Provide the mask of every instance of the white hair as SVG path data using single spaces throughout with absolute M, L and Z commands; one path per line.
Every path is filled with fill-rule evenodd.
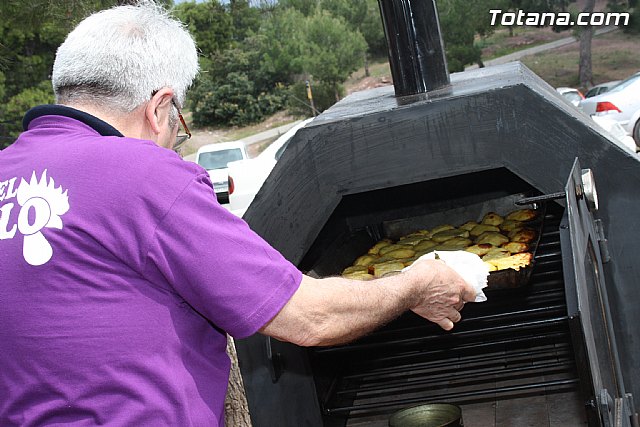
M 150 1 L 145 1 L 136 6 L 121 6 L 98 12 L 84 19 L 67 37 L 63 44 L 58 48 L 53 68 L 52 83 L 57 102 L 64 103 L 75 101 L 85 102 L 105 108 L 114 108 L 122 112 L 130 112 L 150 99 L 153 92 L 165 87 L 172 88 L 180 106 L 184 103 L 186 91 L 198 72 L 198 60 L 195 42 L 182 23 L 170 17 L 164 9 Z

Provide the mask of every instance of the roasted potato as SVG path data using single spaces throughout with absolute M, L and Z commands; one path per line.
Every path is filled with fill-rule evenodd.
M 480 225 L 475 221 L 468 221 L 460 226 L 459 228 L 464 230 L 471 231 L 475 226 Z
M 447 224 L 443 224 L 438 226 L 437 226 L 430 231 L 429 236 L 430 237 L 442 231 L 454 229 L 454 228 L 456 228 L 451 225 Z
M 382 263 L 372 265 L 373 271 L 373 275 L 376 277 L 381 277 L 387 273 L 395 271 L 401 271 L 405 267 L 403 263 L 399 261 L 390 261 Z
M 504 218 L 498 214 L 494 212 L 490 212 L 486 214 L 485 214 L 481 222 L 482 224 L 495 226 L 499 226 L 504 220 Z
M 368 253 L 371 254 L 375 255 L 379 254 L 380 249 L 384 247 L 388 246 L 392 244 L 392 241 L 388 239 L 383 239 L 375 244 L 372 248 L 369 249 Z
M 401 249 L 396 249 L 392 251 L 388 252 L 383 255 L 386 257 L 390 257 L 394 259 L 398 259 L 398 260 L 412 257 L 415 255 L 415 251 L 411 249 L 405 248 L 399 248 Z
M 531 262 L 533 258 L 532 254 L 527 252 L 523 252 L 525 253 L 520 253 L 506 257 L 491 259 L 485 261 L 496 266 L 498 270 L 513 269 L 517 271 L 524 267 L 528 266 Z
M 534 241 L 536 237 L 536 232 L 529 228 L 519 228 L 521 229 L 516 229 L 510 232 L 509 232 L 508 236 L 511 241 L 515 242 L 530 243 Z
M 482 233 L 490 231 L 493 232 L 498 232 L 501 230 L 496 226 L 495 226 L 484 224 L 480 224 L 476 226 L 470 231 L 470 235 L 476 237 L 481 235 Z
M 481 257 L 489 252 L 494 246 L 490 244 L 486 243 L 484 244 L 477 244 L 466 247 L 465 250 L 466 251 L 473 253 Z
M 503 248 L 507 250 L 513 254 L 524 252 L 526 252 L 529 250 L 529 246 L 527 243 L 517 242 L 509 242 L 502 245 L 500 246 Z
M 413 249 L 417 252 L 431 251 L 434 248 L 438 245 L 438 243 L 431 240 L 424 240 L 414 246 Z
M 526 221 L 530 221 L 536 218 L 537 214 L 536 210 L 530 209 L 522 209 L 513 211 L 506 215 L 505 219 L 509 220 Z
M 493 231 L 487 231 L 478 236 L 476 240 L 476 244 L 483 244 L 487 243 L 496 246 L 500 246 L 505 243 L 509 242 L 509 238 L 501 233 Z
M 375 255 L 366 254 L 366 255 L 361 256 L 354 261 L 353 265 L 356 266 L 368 266 L 374 263 L 379 257 Z
M 450 229 L 448 230 L 444 230 L 437 233 L 432 236 L 431 240 L 438 243 L 442 243 L 456 237 L 460 237 L 467 238 L 469 235 L 469 231 L 460 229 Z
M 350 266 L 344 269 L 342 273 L 343 275 L 358 272 L 368 272 L 368 270 L 367 266 L 357 265 L 355 266 Z

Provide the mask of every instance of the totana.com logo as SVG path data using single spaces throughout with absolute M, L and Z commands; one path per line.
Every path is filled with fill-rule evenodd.
M 617 26 L 621 25 L 625 26 L 629 24 L 630 18 L 630 13 L 603 12 L 583 13 L 578 14 L 575 18 L 568 12 L 561 12 L 555 13 L 549 12 L 543 13 L 518 11 L 516 12 L 507 12 L 497 9 L 491 9 L 489 12 L 491 16 L 491 25 L 516 26 L 572 26 L 576 25 L 581 26 L 606 26 L 613 25 Z
M 62 217 L 69 209 L 69 204 L 67 191 L 63 191 L 61 186 L 56 188 L 53 178 L 47 179 L 47 170 L 44 170 L 39 181 L 34 170 L 29 182 L 22 178 L 18 187 L 15 189 L 16 177 L 0 182 L 0 209 L 0 240 L 12 239 L 18 234 L 23 236 L 23 255 L 26 262 L 35 266 L 42 265 L 49 261 L 53 254 L 53 248 L 42 233 L 42 229 L 47 228 L 63 229 Z M 17 215 L 12 215 L 15 208 Z

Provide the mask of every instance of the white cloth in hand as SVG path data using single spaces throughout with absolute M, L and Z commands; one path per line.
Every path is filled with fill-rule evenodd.
M 433 251 L 417 259 L 414 263 L 418 262 L 423 259 L 440 259 L 448 266 L 458 273 L 465 281 L 473 287 L 476 293 L 475 302 L 483 302 L 487 300 L 483 290 L 487 285 L 487 281 L 489 274 L 489 270 L 487 266 L 478 255 L 465 251 Z M 403 271 L 410 269 L 412 266 L 408 266 Z

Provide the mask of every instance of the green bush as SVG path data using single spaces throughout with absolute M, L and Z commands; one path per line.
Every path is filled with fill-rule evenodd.
M 46 80 L 33 87 L 28 88 L 9 98 L 6 105 L 2 106 L 2 136 L 7 138 L 2 138 L 6 145 L 6 141 L 19 135 L 22 130 L 22 119 L 26 111 L 35 106 L 42 104 L 54 103 L 54 96 L 50 80 Z
M 193 122 L 196 127 L 219 126 L 242 126 L 258 122 L 266 116 L 282 109 L 284 104 L 283 96 L 277 91 L 273 93 L 262 93 L 256 94 L 254 85 L 244 73 L 231 72 L 227 75 L 223 82 L 217 83 L 206 78 L 200 80 L 191 92 L 189 98 L 189 105 L 193 113 Z

